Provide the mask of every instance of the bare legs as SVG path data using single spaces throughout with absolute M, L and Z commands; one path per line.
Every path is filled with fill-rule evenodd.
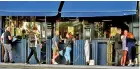
M 125 66 L 127 53 L 127 50 L 123 50 L 123 55 L 121 59 L 121 65 L 124 66 Z
M 58 51 L 55 49 L 53 49 L 53 55 L 52 64 L 59 64 L 57 63 L 56 63 L 55 59 L 56 61 L 56 59 L 59 55 Z

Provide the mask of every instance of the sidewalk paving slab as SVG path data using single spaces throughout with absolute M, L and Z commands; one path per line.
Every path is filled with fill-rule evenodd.
M 120 66 L 101 66 L 97 65 L 93 66 L 83 65 L 58 65 L 44 64 L 30 64 L 16 63 L 0 63 L 0 69 L 2 68 L 6 68 L 13 69 L 14 68 L 15 69 L 19 68 L 20 69 L 140 69 L 140 67 L 132 67 L 124 66 L 126 67 Z

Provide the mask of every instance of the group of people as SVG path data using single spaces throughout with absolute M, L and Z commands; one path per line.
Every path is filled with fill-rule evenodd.
M 128 56 L 129 61 L 128 66 L 136 65 L 137 63 L 136 54 L 136 50 L 135 45 L 136 47 L 135 42 L 136 44 L 136 39 L 134 37 L 133 33 L 129 32 L 126 30 L 124 30 L 122 36 L 121 34 L 122 32 L 120 28 L 118 28 L 117 31 L 117 33 L 114 38 L 115 38 L 115 48 L 114 46 L 115 50 L 115 65 L 118 66 L 118 65 L 125 66 L 126 65 L 127 57 Z
M 12 48 L 13 38 L 11 34 L 11 27 L 7 27 L 5 31 L 2 35 L 1 38 L 1 42 L 4 48 L 4 57 L 2 57 L 2 60 L 6 63 L 10 61 L 10 63 L 15 63 L 13 59 L 12 52 Z M 29 42 L 28 40 L 30 51 L 31 49 L 29 56 L 26 61 L 27 64 L 29 64 L 29 61 L 32 55 L 34 54 L 35 58 L 38 64 L 39 63 L 40 65 L 40 62 L 38 58 L 37 57 L 36 47 L 37 45 L 37 39 L 38 41 L 36 34 L 35 35 L 36 29 L 31 30 L 27 31 L 29 32 Z M 42 44 L 39 45 L 42 46 Z
M 70 53 L 72 49 L 72 42 L 71 33 L 66 32 L 68 33 L 64 34 L 66 35 L 66 39 L 64 40 L 64 44 L 65 48 L 64 46 L 65 52 L 64 56 L 66 60 L 66 64 L 70 64 L 71 62 L 71 58 Z M 59 55 L 59 46 L 58 48 L 60 40 L 59 37 L 59 31 L 56 31 L 54 37 L 52 39 L 52 47 L 53 53 L 52 64 L 58 64 L 56 61 L 56 59 Z
M 120 28 L 118 28 L 117 31 L 117 33 L 114 38 L 115 38 L 115 62 L 118 67 L 118 65 L 125 66 L 126 64 L 127 55 L 129 58 L 129 62 L 128 66 L 134 65 L 134 63 L 136 64 L 138 63 L 136 58 L 136 54 L 135 50 L 136 51 L 135 47 L 136 39 L 134 37 L 133 33 L 129 32 L 126 30 L 123 31 L 123 35 L 121 35 L 122 32 Z M 9 27 L 7 27 L 5 31 L 2 35 L 1 37 L 1 41 L 3 45 L 5 53 L 4 54 L 4 59 L 3 57 L 4 62 L 7 62 L 9 57 L 11 63 L 14 63 L 14 61 L 12 57 L 12 41 L 13 37 L 11 35 L 11 28 Z M 33 29 L 33 30 L 29 32 L 29 47 L 31 51 L 28 58 L 27 57 L 26 63 L 29 63 L 29 60 L 34 53 L 35 58 L 38 64 L 39 63 L 40 65 L 40 62 L 37 57 L 36 47 L 37 45 L 37 40 L 38 40 L 35 34 L 36 30 Z M 64 44 L 65 48 L 64 46 L 65 51 L 64 56 L 66 60 L 66 64 L 70 64 L 71 62 L 71 57 L 70 53 L 72 49 L 72 45 L 73 41 L 72 38 L 71 33 L 66 33 L 66 38 L 64 42 Z M 56 59 L 59 55 L 59 41 L 60 43 L 59 35 L 59 31 L 56 31 L 55 34 L 52 39 L 52 52 L 53 50 L 52 64 L 59 64 L 56 61 Z M 40 45 L 41 47 L 41 44 Z
M 5 31 L 1 36 L 1 43 L 3 44 L 4 50 L 4 55 L 2 60 L 5 62 L 10 62 L 8 61 L 9 59 L 11 63 L 15 63 L 14 62 L 12 54 L 12 43 L 13 37 L 11 35 L 11 28 L 9 27 L 7 27 Z M 39 64 L 41 63 L 38 58 L 37 55 L 36 48 L 38 45 L 37 43 L 38 39 L 35 33 L 37 31 L 34 29 L 31 30 L 33 31 L 29 30 L 28 31 L 28 44 L 31 51 L 30 52 L 29 56 L 27 58 L 26 63 L 29 64 L 29 61 L 32 55 L 34 55 L 35 58 L 38 64 Z M 55 34 L 52 39 L 52 47 L 53 53 L 52 64 L 58 64 L 56 61 L 56 59 L 59 55 L 59 48 L 58 48 L 60 40 L 59 37 L 59 31 L 56 31 Z M 64 56 L 66 60 L 67 63 L 65 64 L 70 64 L 71 62 L 70 51 L 71 53 L 72 47 L 71 49 L 72 43 L 71 33 L 66 33 L 65 46 L 65 52 Z M 39 46 L 42 46 L 42 44 L 39 44 Z

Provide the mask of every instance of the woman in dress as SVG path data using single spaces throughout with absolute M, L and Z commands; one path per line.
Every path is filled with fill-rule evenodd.
M 124 34 L 121 36 L 122 42 L 122 52 L 121 65 L 124 66 L 125 66 L 127 53 L 128 49 L 128 47 L 126 45 L 126 40 L 128 32 L 127 30 L 124 30 Z

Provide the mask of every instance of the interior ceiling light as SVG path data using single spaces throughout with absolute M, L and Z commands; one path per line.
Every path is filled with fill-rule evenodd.
M 104 21 L 113 21 L 111 20 L 101 20 Z

